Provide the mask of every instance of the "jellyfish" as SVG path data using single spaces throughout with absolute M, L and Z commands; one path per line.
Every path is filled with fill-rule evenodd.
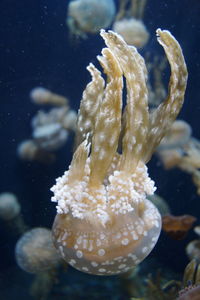
M 45 88 L 41 87 L 37 87 L 33 89 L 32 89 L 30 93 L 30 97 L 32 101 L 36 104 L 44 105 L 45 104 L 49 104 L 59 106 L 66 106 L 68 103 L 68 99 L 60 95 L 58 95 Z
M 130 45 L 132 45 L 138 48 L 144 47 L 148 41 L 149 37 L 149 32 L 148 32 L 146 27 L 143 22 L 132 17 L 133 18 L 126 18 L 116 21 L 113 25 L 113 30 L 122 35 L 125 41 Z
M 190 242 L 186 247 L 186 253 L 190 260 L 194 259 L 200 263 L 200 240 L 194 240 Z
M 112 27 L 114 31 L 121 35 L 123 37 L 127 44 L 132 45 L 138 48 L 144 47 L 147 43 L 149 39 L 149 33 L 142 19 L 143 18 L 144 10 L 146 4 L 146 0 L 141 0 L 139 1 L 135 0 L 131 0 L 123 1 L 125 0 L 120 0 L 119 10 Z
M 13 194 L 9 192 L 5 192 L 0 194 L 0 219 L 5 220 L 11 220 L 18 216 L 21 210 L 21 207 L 16 196 Z
M 92 76 L 91 82 L 87 85 L 82 97 L 79 110 L 77 130 L 80 137 L 80 143 L 75 150 L 69 170 L 56 180 L 56 184 L 50 189 L 54 193 L 52 201 L 57 203 L 57 212 L 52 229 L 53 241 L 63 259 L 76 269 L 90 274 L 103 275 L 114 275 L 129 271 L 147 257 L 154 247 L 159 237 L 161 226 L 161 218 L 159 212 L 152 202 L 147 199 L 147 195 L 152 195 L 156 189 L 154 181 L 150 178 L 146 164 L 150 159 L 155 149 L 175 119 L 182 106 L 187 79 L 187 71 L 181 49 L 177 41 L 169 32 L 158 29 L 157 34 L 159 43 L 163 46 L 171 65 L 171 74 L 168 97 L 152 114 L 148 109 L 148 93 L 146 84 L 147 74 L 145 64 L 143 59 L 134 47 L 129 47 L 120 35 L 112 31 L 100 30 L 107 47 L 102 50 L 102 56 L 97 57 L 107 77 L 107 83 L 105 83 L 100 71 L 93 64 L 89 64 L 88 69 Z M 126 80 L 127 99 L 123 114 L 122 110 L 123 76 Z M 125 124 L 122 130 L 121 123 L 123 118 Z M 118 151 L 120 145 L 123 151 Z
M 191 175 L 193 183 L 194 183 L 197 189 L 197 194 L 200 194 L 200 170 L 199 172 L 200 164 L 200 142 L 192 136 L 192 131 L 191 126 L 182 120 L 177 120 L 179 121 L 175 121 L 165 138 L 161 142 L 157 149 L 157 153 L 165 168 L 168 169 L 176 167 L 187 173 Z
M 196 239 L 190 242 L 189 243 L 186 247 L 186 253 L 190 260 L 194 260 L 200 263 L 200 239 Z M 194 231 L 200 238 L 200 226 L 196 226 L 194 229 Z M 200 267 L 199 268 L 200 270 Z
M 27 227 L 21 214 L 21 206 L 15 194 L 9 192 L 5 192 L 0 194 L 0 219 L 4 221 L 9 228 L 10 229 L 12 229 L 15 233 L 16 234 L 21 234 L 25 231 Z
M 196 226 L 195 225 L 194 232 L 198 235 L 199 235 L 200 238 L 200 225 Z
M 68 99 L 62 96 L 56 94 L 44 88 L 40 87 L 36 87 L 30 92 L 30 96 L 33 102 L 37 104 L 50 105 L 58 106 L 59 107 L 54 107 L 47 111 L 39 110 L 36 115 L 32 118 L 31 122 L 32 128 L 32 139 L 25 140 L 21 142 L 18 146 L 17 151 L 18 156 L 23 160 L 28 161 L 36 161 L 42 163 L 47 164 L 51 163 L 55 161 L 55 155 L 53 152 L 61 148 L 66 142 L 69 136 L 69 133 L 76 130 L 76 126 L 77 114 L 74 110 L 71 110 L 68 104 Z
M 28 161 L 31 162 L 35 161 L 41 163 L 47 164 L 51 163 L 55 161 L 55 155 L 52 153 L 51 153 L 39 148 L 39 146 L 34 142 L 36 141 L 29 139 L 31 140 L 25 140 L 20 143 L 17 148 L 17 153 L 20 159 L 24 161 Z
M 152 62 L 150 59 L 150 53 L 146 54 L 148 72 L 150 73 L 150 80 L 148 80 L 149 99 L 149 103 L 150 109 L 153 109 L 159 105 L 166 97 L 167 93 L 163 80 L 163 76 L 162 76 L 165 71 L 167 65 L 167 61 L 166 57 L 162 56 L 154 55 Z
M 45 270 L 49 270 L 58 267 L 60 263 L 60 257 L 55 248 L 52 241 L 51 231 L 49 229 L 43 228 L 38 227 L 30 230 L 22 235 L 18 241 L 15 248 L 15 255 L 18 266 L 25 271 L 29 273 L 37 273 Z
M 68 136 L 68 131 L 63 128 L 62 128 L 61 124 L 57 123 L 52 123 L 36 127 L 34 131 L 33 132 L 33 138 L 35 143 L 39 149 L 42 149 L 48 151 L 54 151 L 60 148 L 66 143 Z
M 197 219 L 194 217 L 190 215 L 174 216 L 169 214 L 162 217 L 162 227 L 163 231 L 167 233 L 170 237 L 176 240 L 180 240 L 186 237 L 186 236 L 188 232 L 192 227 L 194 223 Z
M 100 0 L 102 1 L 96 0 L 74 0 L 69 3 L 68 11 L 67 24 L 72 34 L 85 38 L 87 34 L 93 34 L 98 33 L 101 28 L 108 28 L 111 23 L 114 17 L 115 13 L 115 4 L 113 0 Z
M 168 149 L 172 149 L 180 147 L 186 145 L 189 141 L 191 137 L 192 133 L 192 129 L 190 125 L 188 123 L 183 120 L 176 120 L 171 127 L 168 133 L 162 140 L 158 148 L 158 150 L 164 149 L 164 150 Z

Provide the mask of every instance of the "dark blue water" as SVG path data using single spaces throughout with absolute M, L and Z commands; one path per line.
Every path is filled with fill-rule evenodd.
M 49 189 L 54 183 L 55 179 L 65 171 L 71 160 L 73 148 L 73 136 L 70 137 L 65 146 L 56 153 L 57 158 L 55 163 L 51 165 L 44 165 L 20 161 L 16 153 L 17 145 L 23 140 L 31 137 L 31 130 L 30 121 L 39 108 L 29 100 L 29 91 L 36 86 L 43 86 L 70 99 L 70 108 L 78 109 L 83 90 L 90 78 L 85 68 L 89 62 L 97 63 L 96 57 L 100 52 L 103 46 L 103 42 L 99 35 L 91 36 L 85 40 L 81 40 L 74 44 L 69 42 L 69 33 L 65 23 L 68 1 L 63 0 L 45 1 L 25 1 L 1 0 L 0 5 L 0 55 L 1 59 L 0 78 L 0 193 L 7 191 L 16 194 L 22 207 L 22 215 L 29 228 L 41 226 L 51 228 L 55 214 L 55 207 L 50 201 L 51 194 Z M 150 40 L 143 52 L 148 51 L 162 53 L 156 43 L 155 31 L 158 27 L 170 30 L 182 46 L 189 73 L 188 85 L 185 98 L 185 103 L 179 117 L 187 121 L 192 127 L 194 136 L 200 139 L 200 23 L 199 19 L 200 11 L 200 3 L 196 0 L 180 0 L 163 1 L 155 0 L 148 2 L 146 7 L 144 21 L 151 34 Z M 200 222 L 200 199 L 192 182 L 190 176 L 176 169 L 166 172 L 155 156 L 149 164 L 149 171 L 158 188 L 158 194 L 164 197 L 169 204 L 172 212 L 177 215 L 186 214 L 195 215 Z M 21 299 L 32 299 L 28 292 L 33 277 L 19 269 L 15 262 L 14 253 L 14 248 L 19 235 L 8 228 L 4 221 L 0 221 L 0 300 L 16 299 L 16 294 Z M 61 276 L 63 282 L 77 291 L 72 293 L 70 289 L 56 294 L 56 288 L 53 299 L 105 299 L 128 299 L 127 294 L 122 289 L 118 279 L 100 279 L 69 269 L 67 273 Z M 183 270 L 188 261 L 185 252 L 185 245 L 196 236 L 191 232 L 184 241 L 172 241 L 166 235 L 162 234 L 157 246 L 150 256 L 158 262 L 180 274 Z M 95 297 L 91 298 L 95 292 Z

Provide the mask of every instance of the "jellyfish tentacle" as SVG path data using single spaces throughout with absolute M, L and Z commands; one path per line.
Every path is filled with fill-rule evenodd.
M 123 147 L 121 163 L 121 169 L 125 170 L 129 172 L 133 172 L 137 166 L 141 156 L 141 152 L 148 132 L 149 115 L 148 110 L 148 92 L 146 84 L 147 73 L 143 58 L 140 55 L 135 47 L 129 47 L 121 37 L 112 31 L 106 32 L 102 29 L 101 34 L 104 39 L 106 44 L 111 50 L 116 57 L 123 71 L 123 73 L 126 79 L 127 91 L 126 119 L 125 132 L 123 139 Z
M 82 181 L 85 175 L 86 175 L 85 172 L 86 161 L 88 157 L 90 147 L 90 143 L 88 143 L 88 135 L 87 137 L 78 147 L 73 156 L 68 176 L 68 183 L 71 184 L 75 182 L 76 181 Z
M 83 93 L 79 111 L 78 113 L 77 130 L 76 145 L 78 145 L 85 139 L 87 134 L 90 133 L 92 134 L 94 129 L 95 122 L 95 118 L 97 114 L 99 107 L 100 103 L 102 100 L 104 89 L 105 82 L 101 75 L 101 73 L 91 62 L 87 68 L 87 69 L 90 73 L 92 77 L 92 80 L 87 84 L 86 88 Z
M 170 32 L 166 30 L 157 29 L 156 33 L 158 37 L 158 41 L 163 47 L 171 67 L 171 73 L 168 91 L 168 95 L 164 102 L 160 104 L 156 110 L 151 113 L 150 118 L 149 132 L 148 137 L 146 143 L 146 156 L 143 158 L 146 163 L 150 158 L 155 149 L 158 145 L 168 129 L 173 122 L 176 118 L 183 104 L 184 99 L 184 95 L 187 83 L 187 75 L 188 77 L 187 69 L 182 51 L 180 46 L 176 39 L 172 36 Z
M 121 128 L 121 120 L 122 98 L 122 87 L 123 83 L 122 78 L 122 72 L 120 67 L 116 59 L 112 53 L 107 47 L 102 50 L 102 56 L 97 57 L 102 66 L 107 77 L 107 84 L 105 90 L 104 97 L 100 105 L 98 117 L 96 121 L 94 133 L 92 140 L 91 161 L 90 165 L 91 167 L 90 184 L 94 186 L 94 185 L 102 183 L 106 175 L 107 171 L 116 152 L 118 145 L 118 141 Z

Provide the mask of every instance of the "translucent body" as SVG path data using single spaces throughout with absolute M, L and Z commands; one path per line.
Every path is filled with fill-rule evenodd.
M 56 184 L 50 189 L 54 194 L 52 201 L 57 203 L 57 215 L 54 222 L 53 229 L 54 244 L 63 258 L 71 265 L 77 269 L 91 274 L 104 275 L 112 275 L 125 272 L 139 263 L 148 255 L 155 245 L 160 233 L 161 221 L 160 214 L 152 202 L 147 199 L 147 195 L 153 195 L 156 189 L 153 181 L 149 176 L 146 164 L 160 141 L 166 133 L 181 107 L 187 79 L 187 71 L 180 47 L 177 42 L 168 31 L 162 31 L 158 28 L 157 32 L 159 41 L 163 46 L 169 58 L 172 70 L 168 97 L 157 110 L 151 113 L 148 108 L 148 90 L 146 84 L 147 72 L 144 61 L 135 48 L 126 44 L 122 37 L 112 31 L 106 32 L 101 29 L 101 35 L 104 39 L 107 47 L 102 50 L 102 56 L 97 57 L 107 77 L 106 85 L 98 69 L 91 63 L 87 68 L 93 77 L 83 93 L 79 111 L 77 133 L 79 142 L 68 170 L 60 177 L 56 179 Z M 127 102 L 123 112 L 123 75 L 126 81 Z M 122 129 L 122 120 L 124 124 Z
M 115 5 L 113 0 L 77 0 L 69 2 L 68 15 L 68 23 L 71 29 L 72 33 L 78 33 L 78 31 L 85 33 L 97 33 L 102 28 L 107 28 L 111 23 L 115 14 Z
M 53 244 L 52 240 L 51 231 L 45 228 L 34 228 L 23 235 L 18 241 L 16 245 L 15 252 L 17 263 L 24 271 L 32 273 L 36 273 L 41 271 L 50 269 L 54 267 L 58 266 L 59 262 L 60 262 L 60 258 Z
M 143 213 L 139 216 L 133 212 L 120 216 L 113 216 L 110 222 L 104 226 L 98 222 L 91 222 L 74 218 L 69 213 L 68 215 L 58 214 L 54 222 L 53 229 L 53 235 L 55 246 L 60 252 L 63 258 L 71 265 L 78 270 L 89 273 L 99 275 L 109 275 L 116 274 L 128 271 L 142 261 L 152 250 L 156 243 L 160 233 L 160 218 L 157 209 L 152 205 L 150 201 L 146 200 L 144 204 L 145 206 Z
M 6 192 L 8 193 L 4 193 L 0 194 L 0 219 L 5 220 L 10 220 L 16 217 L 20 212 L 21 208 L 16 196 L 14 194 L 10 193 Z
M 134 18 L 126 18 L 115 22 L 113 25 L 113 30 L 120 34 L 123 37 L 127 44 L 132 45 L 139 48 L 145 46 L 148 41 L 149 37 L 149 34 L 143 22 Z
M 65 143 L 68 137 L 68 132 L 63 128 L 62 128 L 61 124 L 57 123 L 50 123 L 52 124 L 48 124 L 41 126 L 36 127 L 33 133 L 33 137 L 38 147 L 47 151 L 54 151 L 62 147 Z

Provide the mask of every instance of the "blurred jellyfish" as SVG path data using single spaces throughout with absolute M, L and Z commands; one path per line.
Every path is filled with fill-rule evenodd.
M 143 20 L 138 20 L 132 17 L 133 18 L 126 18 L 116 21 L 113 25 L 113 30 L 119 34 L 123 37 L 127 44 L 132 45 L 138 48 L 145 46 L 148 41 L 149 37 L 149 32 L 148 32 L 146 27 L 142 21 Z
M 76 126 L 77 114 L 74 110 L 70 110 L 67 98 L 53 93 L 46 89 L 41 87 L 37 87 L 30 92 L 30 96 L 34 103 L 39 104 L 48 104 L 55 105 L 61 107 L 54 107 L 47 111 L 41 110 L 40 109 L 37 113 L 32 119 L 31 123 L 32 127 L 32 139 L 23 141 L 19 145 L 17 149 L 18 156 L 23 160 L 28 161 L 37 161 L 41 163 L 51 163 L 55 160 L 55 156 L 52 152 L 57 150 L 61 148 L 66 142 L 69 135 L 69 131 L 75 131 Z
M 113 30 L 119 34 L 123 37 L 127 44 L 132 45 L 138 48 L 144 47 L 147 43 L 149 39 L 149 33 L 145 25 L 142 20 L 146 3 L 146 0 L 139 0 L 141 1 L 135 0 L 120 0 L 118 13 L 113 24 Z
M 64 129 L 75 131 L 77 126 L 77 115 L 76 111 L 72 110 L 70 110 L 63 118 L 61 122 L 62 125 Z
M 193 260 L 193 259 L 199 263 L 200 263 L 200 239 L 198 239 L 196 239 L 188 243 L 188 245 L 186 247 L 186 253 L 189 259 L 192 260 Z M 200 238 L 200 226 L 199 225 L 194 228 L 194 231 L 199 237 Z
M 59 123 L 53 123 L 51 124 L 44 125 L 36 128 L 33 133 L 33 137 L 38 147 L 47 151 L 54 151 L 62 147 L 65 143 L 68 137 L 68 132 L 64 129 L 62 127 Z
M 60 95 L 58 95 L 45 88 L 41 87 L 37 87 L 30 91 L 30 97 L 33 102 L 37 104 L 48 104 L 61 106 L 69 104 L 68 103 L 68 99 Z
M 186 237 L 186 236 L 188 232 L 192 227 L 194 223 L 197 219 L 194 217 L 190 215 L 174 216 L 169 214 L 162 217 L 162 228 L 165 233 L 166 233 L 172 238 L 176 240 L 180 240 Z
M 26 230 L 26 226 L 23 219 L 21 213 L 20 215 L 21 210 L 21 206 L 16 196 L 13 194 L 9 192 L 5 192 L 0 194 L 0 219 L 6 222 L 9 227 L 11 227 L 17 234 L 22 233 Z
M 161 151 L 157 151 L 160 161 L 161 160 L 164 167 L 167 170 L 178 166 L 182 159 L 182 155 L 183 155 L 181 150 L 179 149 L 168 149 L 164 150 L 164 149 Z
M 18 145 L 17 150 L 17 154 L 20 159 L 26 161 L 36 161 L 40 163 L 48 164 L 53 162 L 54 160 L 55 162 L 55 155 L 39 148 L 37 144 L 33 141 L 35 140 L 24 140 Z
M 101 28 L 105 28 L 109 27 L 113 20 L 115 13 L 116 9 L 115 8 L 115 4 L 113 0 L 73 0 L 69 2 L 68 10 L 67 23 L 69 27 L 70 31 L 73 35 L 81 36 L 79 37 L 85 38 L 87 34 L 93 34 L 98 33 Z
M 194 231 L 200 238 L 200 225 L 196 226 L 195 225 Z
M 59 266 L 60 262 L 60 257 L 57 252 L 53 244 L 52 240 L 51 231 L 45 228 L 34 228 L 24 234 L 18 241 L 16 245 L 15 252 L 16 260 L 19 267 L 25 271 L 31 273 L 37 273 L 46 270 L 53 269 Z
M 16 196 L 14 194 L 7 192 L 0 194 L 0 219 L 5 220 L 10 220 L 14 218 L 20 213 L 21 209 L 21 207 L 18 201 Z
M 200 240 L 195 240 L 191 241 L 187 246 L 186 249 L 186 253 L 190 260 L 194 259 L 198 261 L 199 263 L 200 261 Z
M 167 135 L 161 142 L 157 149 L 157 153 L 163 164 L 166 169 L 171 169 L 169 168 L 177 167 L 183 171 L 191 175 L 193 183 L 194 183 L 197 189 L 197 192 L 200 196 L 200 170 L 199 172 L 200 164 L 200 141 L 199 141 L 191 136 L 192 130 L 189 124 L 181 120 L 177 120 L 179 121 L 175 121 Z
M 190 137 L 191 139 L 192 130 L 191 126 L 186 122 L 182 120 L 176 120 L 171 127 L 168 133 L 162 140 L 158 148 L 159 150 L 162 149 L 170 149 L 180 147 L 183 145 L 186 145 L 189 141 Z
M 167 65 L 167 61 L 166 57 L 155 55 L 151 60 L 151 56 L 150 52 L 146 52 L 147 67 L 148 71 L 150 74 L 150 79 L 148 79 L 147 83 L 149 95 L 149 99 L 148 102 L 151 110 L 152 109 L 157 108 L 160 103 L 163 102 L 167 95 L 167 90 L 165 87 L 163 80 L 163 73 L 165 72 Z

